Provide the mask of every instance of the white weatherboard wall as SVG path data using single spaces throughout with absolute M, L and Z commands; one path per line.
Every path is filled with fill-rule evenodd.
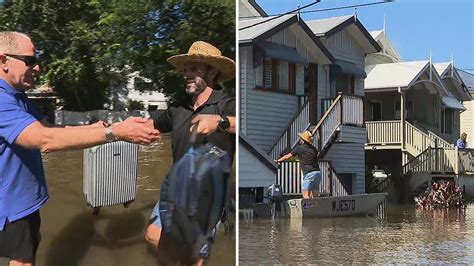
M 461 113 L 460 118 L 460 124 L 461 132 L 466 132 L 468 136 L 467 140 L 469 148 L 474 148 L 474 100 L 470 100 L 472 101 L 467 101 L 463 102 L 464 105 L 467 110 Z M 471 95 L 474 99 L 474 91 L 471 91 Z
M 355 174 L 355 181 L 353 178 L 352 183 L 353 185 L 352 190 L 353 194 L 358 194 L 365 193 L 365 159 L 364 144 L 356 143 L 334 143 L 329 150 L 327 154 L 324 159 L 331 160 L 333 165 L 335 169 L 338 174 Z
M 351 35 L 347 29 L 343 29 L 345 30 L 340 31 L 329 37 L 326 41 L 326 45 L 329 50 L 333 56 L 337 59 L 353 63 L 359 65 L 363 67 L 364 66 L 365 54 L 363 49 Z
M 318 102 L 317 106 L 318 106 L 317 114 L 318 120 L 322 117 L 321 108 L 321 100 L 330 97 L 329 75 L 329 66 L 327 65 L 318 65 L 318 93 L 317 98 L 318 96 Z
M 276 175 L 271 171 L 257 158 L 250 152 L 249 152 L 245 146 L 239 144 L 239 187 L 267 187 L 274 183 Z
M 246 135 L 247 125 L 246 121 L 247 113 L 247 92 L 249 88 L 255 88 L 255 79 L 254 70 L 252 64 L 253 60 L 252 49 L 251 47 L 239 47 L 239 53 L 240 69 L 239 67 L 240 75 L 240 112 L 239 110 L 240 118 L 240 132 Z
M 265 91 L 247 90 L 246 107 L 246 137 L 266 152 L 270 151 L 271 146 L 280 136 L 285 129 L 288 123 L 298 109 L 297 102 L 297 96 L 270 92 Z
M 341 130 L 337 139 L 337 141 L 364 144 L 367 142 L 367 137 L 366 128 L 353 126 L 348 126 L 344 125 L 346 126 L 341 126 Z

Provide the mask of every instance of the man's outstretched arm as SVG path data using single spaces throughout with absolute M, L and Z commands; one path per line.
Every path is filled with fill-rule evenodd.
M 32 123 L 23 130 L 15 141 L 16 144 L 26 148 L 39 149 L 43 152 L 47 152 L 63 150 L 80 149 L 102 144 L 107 143 L 106 135 L 106 128 L 102 126 L 92 127 L 94 126 L 84 127 L 52 128 L 43 126 L 40 122 L 37 121 Z M 131 117 L 122 122 L 116 123 L 112 126 L 112 131 L 117 140 L 121 140 L 141 144 L 149 144 L 159 138 L 159 131 L 151 127 L 146 123 L 147 119 L 141 118 Z

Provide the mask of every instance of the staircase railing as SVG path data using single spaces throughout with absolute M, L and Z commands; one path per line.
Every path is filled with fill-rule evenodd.
M 431 160 L 432 156 L 431 148 L 427 148 L 427 149 L 419 154 L 414 158 L 409 161 L 404 165 L 403 164 L 402 171 L 403 175 L 405 175 L 409 173 L 410 172 L 419 174 L 423 173 L 427 173 L 431 172 L 432 166 Z
M 435 148 L 428 147 L 427 149 L 411 160 L 404 165 L 402 171 L 403 174 L 407 174 L 409 172 L 416 174 L 424 174 L 436 172 L 443 173 L 453 173 L 457 174 L 461 172 L 459 164 L 461 158 L 460 153 L 457 148 L 453 147 L 449 147 Z
M 361 96 L 339 94 L 334 100 L 326 112 L 321 118 L 313 130 L 311 134 L 318 136 L 315 140 L 318 140 L 317 146 L 320 151 L 324 152 L 326 148 L 329 144 L 339 126 L 344 124 L 351 125 L 362 126 L 364 125 L 363 114 L 363 100 Z
M 428 130 L 428 136 L 434 140 L 437 141 L 437 145 L 438 147 L 442 147 L 451 148 L 455 146 L 444 139 L 433 132 Z
M 416 156 L 424 151 L 429 147 L 434 147 L 434 140 L 427 134 L 418 128 L 407 122 L 405 122 L 405 126 L 406 148 L 415 156 Z
M 308 99 L 299 109 L 295 114 L 286 127 L 286 129 L 273 145 L 269 152 L 270 157 L 274 159 L 278 159 L 285 148 L 290 148 L 294 146 L 298 140 L 298 133 L 308 129 L 309 125 L 309 117 L 310 105 Z
M 284 195 L 302 195 L 302 182 L 303 176 L 298 161 L 284 161 L 280 163 L 277 175 L 277 183 L 281 188 Z M 327 160 L 320 160 L 319 165 L 321 172 L 321 181 L 318 193 L 333 196 L 341 196 L 348 195 L 348 190 L 335 172 L 331 162 Z

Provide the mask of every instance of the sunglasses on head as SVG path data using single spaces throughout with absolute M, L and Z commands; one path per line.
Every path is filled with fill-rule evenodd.
M 30 67 L 34 67 L 38 63 L 38 59 L 36 56 L 18 55 L 9 54 L 5 54 L 5 56 L 8 56 L 24 62 L 26 66 Z

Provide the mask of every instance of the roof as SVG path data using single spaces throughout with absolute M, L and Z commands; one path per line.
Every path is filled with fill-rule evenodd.
M 461 78 L 468 89 L 469 91 L 474 92 L 474 74 L 468 72 L 463 70 L 459 69 L 456 68 Z
M 299 19 L 297 14 L 286 14 L 288 15 L 257 18 L 239 21 L 239 45 L 251 44 L 255 42 L 262 42 L 269 38 L 276 33 L 294 24 L 298 24 L 304 32 L 311 40 L 316 45 L 316 49 L 319 54 L 325 57 L 323 61 L 330 63 L 334 62 L 334 57 L 332 55 L 322 42 L 318 39 L 307 25 L 302 19 Z M 260 22 L 262 24 L 255 25 Z
M 286 22 L 288 22 L 296 18 L 297 14 L 289 14 L 276 18 L 275 16 L 267 17 L 256 18 L 252 19 L 242 20 L 239 21 L 239 29 L 259 23 L 263 22 L 263 23 L 243 30 L 239 30 L 239 43 L 250 41 L 281 25 Z M 269 21 L 265 23 L 264 21 Z
M 421 73 L 425 68 L 429 65 L 430 61 L 427 60 L 423 61 L 416 61 L 371 65 L 366 66 L 367 78 L 364 80 L 365 84 L 365 89 L 397 88 L 399 87 L 404 88 L 409 86 Z M 389 75 L 386 73 L 390 73 Z
M 256 2 L 255 0 L 248 0 L 248 1 L 253 8 L 263 17 L 267 17 L 268 15 Z
M 329 32 L 331 30 L 335 28 L 339 25 L 353 17 L 351 14 L 347 16 L 333 17 L 329 18 L 314 20 L 307 21 L 307 25 L 311 28 L 316 35 L 317 36 L 322 36 Z
M 269 169 L 273 172 L 276 173 L 278 169 L 278 167 L 274 160 L 269 157 L 269 155 L 263 152 L 256 148 L 254 144 L 252 144 L 250 140 L 243 134 L 239 134 L 239 144 L 241 144 L 261 162 Z
M 370 31 L 369 33 L 376 41 L 381 35 L 381 33 L 382 35 L 384 31 L 382 30 L 378 30 L 376 31 Z
M 442 63 L 437 63 L 433 64 L 437 72 L 440 76 L 444 76 L 442 75 L 445 74 L 446 70 L 450 67 L 451 63 L 449 62 L 446 62 Z
M 352 25 L 356 26 L 361 34 L 365 37 L 366 41 L 365 42 L 361 39 L 365 46 L 366 53 L 371 53 L 380 52 L 381 48 L 367 30 L 353 14 L 348 16 L 344 16 L 327 18 L 324 19 L 312 20 L 306 22 L 307 24 L 316 36 L 328 38 L 334 34 Z

